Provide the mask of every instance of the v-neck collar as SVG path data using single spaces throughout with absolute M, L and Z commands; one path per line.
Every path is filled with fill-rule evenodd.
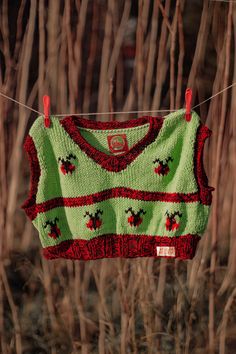
M 67 116 L 59 121 L 61 125 L 75 143 L 91 158 L 103 168 L 109 171 L 118 172 L 126 168 L 142 151 L 156 139 L 164 121 L 164 118 L 160 116 L 155 117 L 151 116 L 144 116 L 137 118 L 124 121 L 101 121 L 85 119 L 79 116 Z M 134 145 L 126 152 L 116 155 L 109 155 L 97 149 L 93 146 L 84 138 L 80 132 L 80 127 L 104 131 L 108 129 L 114 129 L 114 134 L 116 133 L 116 129 L 122 129 L 140 126 L 149 123 L 149 129 L 145 136 Z M 122 133 L 126 133 L 124 130 Z

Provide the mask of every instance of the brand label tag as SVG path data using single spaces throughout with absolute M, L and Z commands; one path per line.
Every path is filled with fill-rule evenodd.
M 113 135 L 108 135 L 107 137 L 108 141 L 108 145 L 111 152 L 114 153 L 124 152 L 128 151 L 128 144 L 126 134 L 115 134 Z
M 175 254 L 175 247 L 171 246 L 157 246 L 156 248 L 157 252 L 157 256 L 173 256 L 174 258 Z

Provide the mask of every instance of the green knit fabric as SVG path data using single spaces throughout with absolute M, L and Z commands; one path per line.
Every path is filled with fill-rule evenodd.
M 41 171 L 36 198 L 36 203 L 42 203 L 56 197 L 74 197 L 85 196 L 115 187 L 125 187 L 148 192 L 191 193 L 199 191 L 194 171 L 194 147 L 197 129 L 201 121 L 197 113 L 192 110 L 191 122 L 184 120 L 185 109 L 180 109 L 165 116 L 163 124 L 155 140 L 144 149 L 125 169 L 118 172 L 107 171 L 86 154 L 74 141 L 60 124 L 58 117 L 50 116 L 51 124 L 49 129 L 45 129 L 42 116 L 38 117 L 30 128 L 29 134 L 32 138 L 36 148 Z M 64 240 L 79 238 L 89 240 L 100 235 L 109 234 L 133 234 L 135 229 L 126 222 L 127 218 L 125 210 L 131 206 L 136 212 L 142 207 L 146 212 L 142 222 L 134 232 L 141 235 L 156 235 L 173 237 L 190 233 L 202 236 L 207 226 L 209 216 L 210 206 L 198 202 L 178 203 L 158 201 L 147 201 L 117 197 L 105 200 L 89 205 L 74 207 L 56 207 L 45 212 L 39 213 L 32 222 L 37 229 L 43 247 L 55 245 Z M 145 136 L 149 127 L 149 123 L 141 126 L 106 130 L 79 128 L 81 134 L 93 147 L 111 156 L 107 143 L 107 134 L 126 133 L 129 149 Z M 63 175 L 59 169 L 58 156 L 66 156 L 70 152 L 77 156 L 73 163 L 76 167 L 75 173 Z M 86 227 L 87 219 L 83 216 L 88 209 L 93 214 L 98 208 L 103 210 L 102 218 L 103 222 L 102 227 L 92 231 Z M 177 230 L 165 231 L 165 211 L 179 211 L 183 214 L 181 218 L 180 226 Z M 49 238 L 47 232 L 42 226 L 46 220 L 54 218 L 58 216 L 61 235 L 58 239 Z M 174 160 L 169 162 L 170 172 L 165 176 L 161 176 L 153 172 L 154 166 L 153 162 L 157 157 L 164 160 L 167 156 L 171 156 Z

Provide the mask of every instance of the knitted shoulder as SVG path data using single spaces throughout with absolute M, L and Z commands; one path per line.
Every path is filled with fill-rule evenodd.
M 39 116 L 33 123 L 30 128 L 24 140 L 23 147 L 27 154 L 30 163 L 35 169 L 36 165 L 37 164 L 33 164 L 34 162 L 40 165 L 40 169 L 44 166 L 44 162 L 43 155 L 44 154 L 40 153 L 44 146 L 45 146 L 45 142 L 47 138 L 47 129 L 44 125 L 44 118 L 43 116 Z
M 195 126 L 204 125 L 201 118 L 196 111 L 192 110 L 191 112 L 192 112 L 191 116 L 191 120 L 192 124 L 197 125 Z
M 44 132 L 46 128 L 44 126 L 44 117 L 42 116 L 38 116 L 33 123 L 30 128 L 28 133 L 31 137 L 35 137 L 36 135 L 41 134 Z
M 211 136 L 212 132 L 212 130 L 204 123 L 203 122 L 201 118 L 197 113 L 198 112 L 192 111 L 192 118 L 191 116 L 192 124 L 193 124 L 197 127 L 198 135 L 206 135 L 206 137 Z

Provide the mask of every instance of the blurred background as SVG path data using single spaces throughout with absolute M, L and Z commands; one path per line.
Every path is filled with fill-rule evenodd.
M 88 261 L 58 259 L 49 262 L 41 257 L 41 247 L 37 231 L 19 206 L 26 198 L 29 188 L 29 165 L 22 146 L 26 134 L 37 117 L 36 113 L 0 96 L 0 347 L 0 353 L 51 354 L 161 353 L 166 354 L 235 353 L 236 342 L 236 104 L 236 87 L 233 86 L 195 108 L 201 119 L 214 133 L 206 142 L 204 150 L 204 163 L 210 185 L 215 187 L 208 227 L 198 246 L 197 253 L 193 260 L 137 258 L 131 259 L 103 259 Z M 236 5 L 234 1 L 112 0 L 33 0 L 12 1 L 0 0 L 0 92 L 41 112 L 43 94 L 49 94 L 51 99 L 51 114 L 141 110 L 172 110 L 185 107 L 184 95 L 187 87 L 193 90 L 193 105 L 199 104 L 236 81 Z M 122 114 L 92 115 L 87 118 L 105 121 L 109 119 L 125 120 L 139 117 L 144 114 Z

